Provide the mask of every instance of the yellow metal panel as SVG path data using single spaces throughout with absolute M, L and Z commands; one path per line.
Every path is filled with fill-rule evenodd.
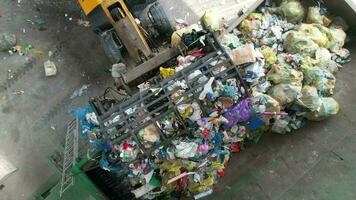
M 145 55 L 146 53 L 144 52 L 149 52 L 149 54 L 151 54 L 151 50 L 146 41 L 135 20 L 134 16 L 133 16 L 123 0 L 103 0 L 101 5 L 103 9 L 104 12 L 113 26 L 115 27 L 115 24 L 118 22 L 115 22 L 109 10 L 109 7 L 116 3 L 119 3 L 122 9 L 122 11 L 120 8 L 120 12 L 123 16 L 123 18 L 128 17 L 132 26 L 137 33 L 138 33 L 140 41 L 137 42 L 142 43 L 145 49 L 142 49 L 142 51 Z M 146 55 L 147 57 L 149 56 L 147 55 Z
M 81 6 L 83 11 L 84 11 L 85 15 L 87 15 L 92 11 L 99 5 L 102 3 L 102 0 L 78 0 L 78 2 L 79 2 Z

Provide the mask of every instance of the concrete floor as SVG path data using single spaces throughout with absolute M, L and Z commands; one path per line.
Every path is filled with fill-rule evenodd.
M 13 32 L 19 37 L 19 44 L 32 44 L 36 49 L 44 52 L 43 57 L 33 54 L 23 56 L 0 53 L 0 154 L 6 157 L 19 169 L 4 182 L 5 187 L 0 192 L 0 200 L 14 200 L 31 199 L 32 194 L 52 173 L 46 162 L 49 155 L 59 147 L 63 141 L 65 126 L 71 109 L 85 104 L 90 96 L 97 96 L 111 80 L 109 75 L 103 70 L 108 68 L 109 64 L 95 36 L 90 29 L 77 25 L 76 20 L 80 18 L 77 5 L 71 0 L 24 0 L 18 5 L 17 1 L 9 0 L 0 0 L 0 32 Z M 266 134 L 257 145 L 253 145 L 242 152 L 234 155 L 224 177 L 220 180 L 214 193 L 209 199 L 282 199 L 331 199 L 351 200 L 356 199 L 356 156 L 356 129 L 353 125 L 356 118 L 355 94 L 356 68 L 349 62 L 337 76 L 337 88 L 334 96 L 340 103 L 341 109 L 339 115 L 318 123 L 311 123 L 295 133 L 286 135 Z M 43 62 L 48 59 L 54 61 L 58 68 L 58 75 L 47 79 L 44 75 Z M 81 97 L 69 99 L 73 92 L 84 84 L 91 84 L 87 92 Z M 25 20 L 37 17 L 47 20 L 45 25 L 32 25 Z M 353 54 L 353 60 L 356 60 L 356 46 L 349 42 L 348 46 Z M 14 80 L 7 80 L 7 69 L 14 71 Z M 17 95 L 12 93 L 18 90 L 23 90 L 25 94 Z M 48 50 L 54 53 L 52 57 L 48 57 Z M 68 17 L 74 18 L 71 22 Z
M 47 163 L 47 157 L 61 146 L 65 133 L 65 123 L 69 121 L 69 113 L 72 108 L 84 105 L 88 101 L 89 95 L 98 95 L 106 83 L 111 81 L 110 74 L 103 71 L 111 66 L 98 42 L 96 36 L 90 29 L 77 25 L 77 20 L 81 17 L 76 1 L 68 0 L 24 0 L 19 4 L 13 0 L 0 0 L 0 32 L 12 32 L 18 36 L 18 43 L 22 45 L 31 44 L 38 50 L 44 52 L 42 57 L 32 53 L 26 56 L 14 55 L 10 56 L 6 53 L 0 53 L 0 154 L 5 156 L 19 169 L 4 182 L 5 187 L 0 192 L 0 200 L 15 200 L 30 199 L 31 195 L 45 180 L 51 176 L 52 172 Z M 59 73 L 54 77 L 45 77 L 44 73 L 43 62 L 49 59 L 56 63 Z M 85 84 L 92 84 L 82 97 L 70 99 L 73 92 Z M 26 21 L 36 19 L 36 17 L 46 19 L 45 25 L 32 24 Z M 8 69 L 12 70 L 14 79 L 7 80 Z M 23 90 L 25 94 L 19 95 L 12 94 L 18 90 Z M 52 57 L 47 56 L 49 51 L 53 52 Z M 64 17 L 66 12 L 69 17 Z M 51 129 L 52 125 L 56 130 Z M 68 19 L 72 17 L 72 22 Z

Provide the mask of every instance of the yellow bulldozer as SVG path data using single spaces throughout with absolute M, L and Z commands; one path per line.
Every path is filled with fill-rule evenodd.
M 113 63 L 134 61 L 134 65 L 138 65 L 146 61 L 155 56 L 163 39 L 168 39 L 173 31 L 173 30 L 165 14 L 158 1 L 154 0 L 78 0 L 83 11 L 90 21 L 93 31 L 98 34 L 102 43 L 105 52 L 109 58 Z M 128 59 L 125 60 L 123 53 L 127 55 Z

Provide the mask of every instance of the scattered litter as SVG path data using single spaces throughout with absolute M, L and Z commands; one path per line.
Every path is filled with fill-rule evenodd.
M 57 73 L 57 68 L 54 62 L 53 62 L 49 60 L 45 61 L 47 62 L 44 62 L 45 75 L 48 77 L 51 76 L 55 76 Z
M 90 84 L 84 84 L 82 87 L 74 91 L 70 98 L 70 99 L 74 99 L 74 98 L 82 96 L 85 91 L 90 87 Z
M 52 51 L 48 51 L 48 57 L 52 57 L 53 56 L 53 52 Z
M 194 199 L 197 200 L 210 195 L 213 193 L 213 190 L 211 189 L 208 190 L 198 194 L 194 195 Z
M 37 18 L 33 19 L 27 19 L 25 20 L 33 25 L 36 25 L 34 24 L 38 25 L 42 25 L 46 24 L 46 20 L 42 18 Z
M 12 93 L 16 95 L 21 95 L 25 93 L 23 90 L 18 90 Z
M 15 35 L 14 34 L 6 33 L 0 33 L 0 51 L 6 51 L 10 50 L 10 48 L 14 47 L 16 44 L 17 43 L 17 39 Z
M 90 27 L 90 22 L 86 20 L 78 19 L 77 22 L 78 25 L 81 26 L 86 27 Z
M 8 74 L 7 78 L 8 80 L 12 80 L 14 77 L 13 73 L 11 69 L 8 69 L 7 73 L 8 71 L 7 75 Z

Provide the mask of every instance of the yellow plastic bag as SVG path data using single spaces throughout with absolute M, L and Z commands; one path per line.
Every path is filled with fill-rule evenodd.
M 177 71 L 173 68 L 166 68 L 160 67 L 160 73 L 164 79 L 168 78 L 175 74 L 175 71 Z
M 279 102 L 281 106 L 284 106 L 288 104 L 293 102 L 301 96 L 301 91 L 302 87 L 289 84 L 282 83 L 282 84 L 275 85 L 271 90 L 271 97 L 272 97 Z
M 246 18 L 249 20 L 262 20 L 263 16 L 261 13 L 250 13 Z
M 212 161 L 212 168 L 215 170 L 221 170 L 225 168 L 224 164 L 222 163 Z
M 331 55 L 329 51 L 325 48 L 320 48 L 316 51 L 315 56 L 315 57 L 318 62 L 318 66 L 322 67 L 320 68 L 328 69 L 329 65 L 329 64 L 331 61 Z
M 302 84 L 303 77 L 303 73 L 299 71 L 295 70 L 290 67 L 278 65 L 274 65 L 271 69 L 267 74 L 267 79 L 274 82 L 276 84 L 282 83 L 286 83 L 294 85 L 301 86 Z
M 336 50 L 343 47 L 345 42 L 346 37 L 346 33 L 340 28 L 331 27 L 330 29 L 324 26 L 320 25 L 315 25 L 322 33 L 326 35 L 328 39 L 328 44 L 327 42 L 326 48 L 333 50 Z
M 309 7 L 308 10 L 307 18 L 306 19 L 307 23 L 310 23 L 323 24 L 323 17 L 320 13 L 319 10 L 321 9 L 318 7 Z
M 336 115 L 339 111 L 339 103 L 334 99 L 330 97 L 325 97 L 327 98 L 321 98 L 322 103 L 319 111 L 311 112 L 306 114 L 305 117 L 309 120 L 316 121 L 320 121 L 325 119 L 333 115 Z
M 312 24 L 301 24 L 301 25 L 298 31 L 299 32 L 304 36 L 310 39 L 321 47 L 327 47 L 328 41 L 329 43 L 328 38 L 326 35 L 327 34 L 322 33 L 317 27 Z
M 281 108 L 279 102 L 275 100 L 275 99 L 270 96 L 269 95 L 257 92 L 254 92 L 252 95 L 252 100 L 253 104 L 257 104 L 256 103 L 265 105 L 266 110 L 264 111 L 271 112 L 280 112 L 281 110 Z
M 239 26 L 240 31 L 245 34 L 251 32 L 253 30 L 257 30 L 258 28 L 259 27 L 254 27 L 251 21 L 247 19 L 244 19 Z
M 177 160 L 173 160 L 175 161 L 170 161 L 164 162 L 162 163 L 157 165 L 157 167 L 163 170 L 173 172 L 180 172 L 180 168 L 183 167 L 182 163 Z
M 322 69 L 318 67 L 307 67 L 309 68 L 304 68 L 302 69 L 304 76 L 304 84 L 313 86 L 318 90 L 319 94 L 323 95 L 324 96 L 329 96 L 333 94 L 333 90 L 335 86 L 336 79 L 332 73 L 328 70 L 326 69 Z
M 261 28 L 262 24 L 262 15 L 259 13 L 250 13 L 247 18 L 242 21 L 239 26 L 241 33 L 248 33 L 252 31 L 253 30 L 257 30 Z
M 203 22 L 205 26 L 205 27 L 210 28 L 213 30 L 218 30 L 220 28 L 219 24 L 219 20 L 216 14 L 212 9 L 208 9 L 205 13 L 203 17 Z
M 203 180 L 199 183 L 197 183 L 193 181 L 189 182 L 188 186 L 188 190 L 193 193 L 198 193 L 202 192 L 206 190 L 210 187 L 213 186 L 214 182 L 214 178 L 210 175 L 209 174 L 208 178 L 207 178 Z
M 316 51 L 318 47 L 318 45 L 311 39 L 307 37 L 302 33 L 295 31 L 289 31 L 286 37 L 284 42 L 284 46 L 287 52 L 290 53 L 298 53 L 307 56 L 314 57 Z
M 322 101 L 320 97 L 318 95 L 317 90 L 315 87 L 306 85 L 306 86 L 303 87 L 301 93 L 302 91 L 302 97 L 297 100 L 297 103 L 302 106 L 307 108 L 312 111 L 319 111 L 320 107 L 321 107 Z
M 305 15 L 305 11 L 303 6 L 302 5 L 299 0 L 283 0 L 279 8 L 278 7 L 278 12 L 288 20 L 288 22 L 295 23 L 302 21 Z
M 342 48 L 344 45 L 346 37 L 346 33 L 340 28 L 330 28 L 329 30 L 331 34 L 331 36 L 329 44 L 329 48 L 331 49 L 335 49 Z
M 267 64 L 272 65 L 276 63 L 277 61 L 277 53 L 273 51 L 270 47 L 266 46 L 261 49 L 261 52 L 264 57 Z

